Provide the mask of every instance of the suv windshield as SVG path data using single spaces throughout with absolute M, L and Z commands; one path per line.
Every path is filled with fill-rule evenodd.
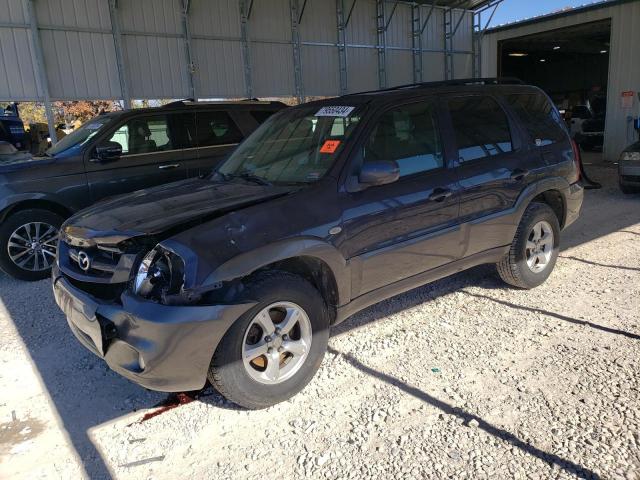
M 100 131 L 105 125 L 111 121 L 111 116 L 101 116 L 90 120 L 73 132 L 63 138 L 57 143 L 46 151 L 47 155 L 53 156 L 76 146 L 84 145 L 86 143 Z
M 360 115 L 354 106 L 311 106 L 286 110 L 270 118 L 244 142 L 240 146 L 217 171 L 224 179 L 242 178 L 246 180 L 272 184 L 301 184 L 312 183 L 323 177 L 330 168 L 359 123 Z

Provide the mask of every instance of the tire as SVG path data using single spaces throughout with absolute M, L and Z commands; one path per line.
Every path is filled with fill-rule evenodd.
M 275 271 L 258 274 L 247 286 L 242 295 L 243 300 L 257 301 L 257 305 L 252 308 L 233 324 L 219 344 L 213 357 L 208 374 L 209 381 L 224 397 L 242 407 L 249 409 L 265 408 L 289 399 L 303 389 L 317 372 L 326 351 L 329 337 L 329 318 L 324 300 L 316 289 L 301 277 L 286 272 Z M 265 342 L 265 333 L 270 333 L 262 329 L 262 315 L 266 310 L 273 327 L 281 327 L 285 330 L 290 311 L 296 311 L 296 306 L 302 313 L 297 316 L 299 320 L 290 331 L 289 343 L 282 339 L 287 336 L 282 332 L 266 336 L 272 339 L 272 343 Z M 305 338 L 310 338 L 310 347 L 306 348 L 306 353 L 296 356 L 284 348 Z M 254 358 L 248 352 L 253 348 L 265 349 L 265 344 L 272 347 L 270 351 L 250 362 L 243 357 Z M 278 373 L 274 376 L 270 367 L 278 365 Z M 275 356 L 278 362 L 269 362 L 269 356 Z M 281 367 L 282 362 L 287 362 Z
M 622 193 L 626 195 L 635 194 L 640 193 L 640 187 L 636 187 L 623 184 L 622 182 L 619 182 L 619 187 Z
M 16 212 L 7 217 L 0 225 L 0 269 L 9 275 L 17 279 L 27 281 L 36 281 L 48 278 L 51 274 L 51 270 L 57 250 L 57 234 L 64 220 L 60 215 L 44 209 L 30 209 Z M 35 255 L 29 252 L 26 242 L 15 243 L 18 238 L 29 240 L 29 235 L 34 241 L 37 233 L 44 243 L 37 243 Z M 56 232 L 51 232 L 49 228 L 54 228 Z M 24 259 L 28 260 L 21 265 Z M 25 230 L 28 226 L 29 230 Z
M 551 274 L 556 263 L 559 252 L 560 230 L 559 221 L 555 213 L 548 205 L 541 203 L 532 203 L 527 208 L 521 220 L 509 251 L 497 265 L 498 272 L 503 281 L 515 287 L 525 289 L 532 289 L 544 283 Z M 541 226 L 542 237 L 548 240 L 536 240 L 536 233 L 533 229 Z M 552 233 L 552 238 L 543 236 L 548 232 Z M 533 250 L 527 247 L 535 245 Z

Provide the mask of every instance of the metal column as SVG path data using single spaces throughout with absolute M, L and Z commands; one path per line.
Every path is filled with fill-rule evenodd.
M 414 83 L 421 83 L 423 78 L 422 73 L 422 27 L 420 11 L 421 13 L 421 6 L 415 3 L 411 5 L 412 37 L 413 79 Z
M 496 12 L 503 0 L 493 0 L 484 7 L 474 13 L 473 18 L 473 73 L 474 77 L 478 78 L 482 76 L 482 42 L 484 35 L 492 20 Z M 482 18 L 482 14 L 491 9 L 493 9 L 485 25 L 483 25 Z
M 379 88 L 382 89 L 386 88 L 386 48 L 387 50 L 386 41 L 386 29 L 385 0 L 376 0 L 376 21 L 377 43 L 378 69 L 378 80 Z
M 344 15 L 344 0 L 336 0 L 337 30 L 338 38 L 337 42 L 339 69 L 340 96 L 348 93 L 347 62 L 346 39 L 346 32 L 347 22 Z M 353 0 L 352 9 L 355 4 L 356 0 Z
M 187 75 L 188 80 L 189 96 L 195 100 L 197 99 L 195 84 L 195 74 L 196 68 L 193 59 L 192 48 L 191 46 L 192 40 L 189 21 L 190 0 L 178 0 L 180 7 L 182 19 L 182 26 L 185 45 L 185 52 Z
M 124 104 L 124 108 L 129 109 L 131 108 L 131 99 L 125 65 L 122 44 L 120 25 L 117 9 L 117 0 L 109 0 L 109 7 L 111 26 L 116 58 L 118 75 L 121 90 L 121 94 Z
M 48 124 L 49 134 L 52 144 L 57 143 L 57 137 L 55 129 L 55 121 L 51 101 L 49 89 L 48 80 L 46 73 L 41 41 L 38 27 L 34 4 L 35 0 L 26 0 L 26 3 L 30 28 L 31 45 L 34 58 L 35 70 L 38 89 L 42 92 L 47 120 Z
M 241 35 L 242 51 L 244 72 L 245 88 L 246 98 L 253 98 L 253 91 L 251 65 L 249 38 L 249 28 L 248 24 L 253 3 L 253 0 L 240 0 L 239 2 L 241 26 Z
M 455 78 L 454 65 L 454 42 L 455 36 L 468 10 L 462 10 L 460 16 L 454 26 L 454 9 L 459 8 L 462 3 L 458 2 L 447 9 L 444 13 L 444 36 L 445 64 L 445 80 L 450 80 Z
M 304 103 L 304 93 L 301 58 L 301 46 L 299 28 L 299 23 L 301 22 L 304 11 L 304 7 L 306 4 L 306 0 L 301 11 L 299 8 L 298 0 L 290 0 L 291 31 L 293 56 L 294 78 L 295 95 L 299 103 Z

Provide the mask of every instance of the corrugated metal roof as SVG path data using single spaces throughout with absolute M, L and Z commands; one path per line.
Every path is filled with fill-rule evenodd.
M 435 5 L 448 8 L 458 8 L 462 9 L 473 10 L 478 9 L 490 3 L 491 0 L 436 0 Z M 430 5 L 434 3 L 432 0 L 418 0 L 415 2 L 421 4 Z

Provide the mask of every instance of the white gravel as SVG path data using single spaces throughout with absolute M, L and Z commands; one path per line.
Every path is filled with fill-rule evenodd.
M 418 289 L 365 310 L 334 330 L 329 352 L 316 378 L 303 392 L 290 401 L 262 411 L 240 411 L 207 389 L 198 400 L 140 422 L 166 395 L 146 391 L 116 375 L 75 341 L 53 302 L 48 281 L 27 285 L 0 275 L 0 478 L 109 478 L 145 479 L 204 478 L 221 479 L 268 478 L 575 478 L 640 479 L 640 197 L 624 197 L 616 190 L 612 168 L 591 168 L 592 176 L 606 180 L 605 190 L 588 192 L 582 219 L 565 233 L 561 257 L 550 282 L 533 291 L 511 290 L 502 285 L 491 267 L 482 267 Z

